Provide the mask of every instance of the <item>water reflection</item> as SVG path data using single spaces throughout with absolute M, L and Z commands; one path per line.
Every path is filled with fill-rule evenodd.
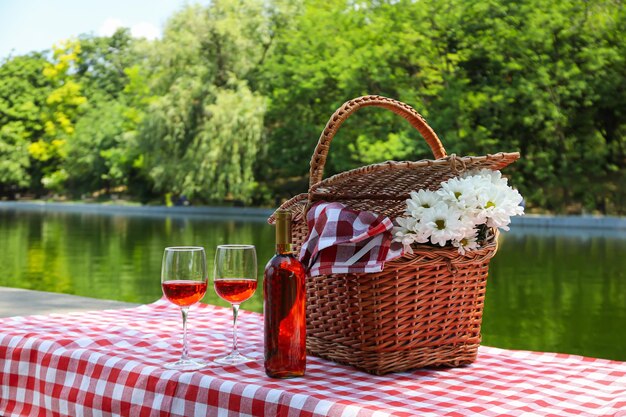
M 160 281 L 160 267 L 163 250 L 166 246 L 189 245 L 203 245 L 207 251 L 209 271 L 213 270 L 213 259 L 215 246 L 225 243 L 241 243 L 254 244 L 257 248 L 260 265 L 273 254 L 273 229 L 263 221 L 238 221 L 179 216 L 171 217 L 109 215 L 93 214 L 20 212 L 5 210 L 0 212 L 0 261 L 8 272 L 0 277 L 0 285 L 30 289 L 65 293 L 131 302 L 145 303 L 153 301 L 161 296 Z M 262 310 L 262 297 L 258 294 L 243 306 L 249 309 L 258 311 Z M 225 305 L 213 292 L 209 291 L 203 302 Z
M 626 360 L 626 238 L 622 235 L 591 233 L 579 230 L 564 234 L 547 233 L 546 229 L 520 228 L 503 235 L 499 252 L 491 263 L 483 323 L 483 343 L 490 345 L 511 348 L 567 352 L 593 356 Z
M 498 347 L 574 353 L 598 357 L 626 360 L 626 237 L 621 232 L 515 227 L 510 232 L 502 234 L 499 251 L 491 264 L 483 322 L 483 343 Z M 262 220 L 228 220 L 195 216 L 148 216 L 113 214 L 17 211 L 0 209 L 0 260 L 4 273 L 0 277 L 0 285 L 141 303 L 151 302 L 161 296 L 159 281 L 161 259 L 164 247 L 176 245 L 200 245 L 206 247 L 211 272 L 215 247 L 223 243 L 248 243 L 257 246 L 260 272 L 273 253 L 273 229 Z M 245 310 L 262 311 L 262 295 L 260 291 L 242 306 Z M 227 306 L 213 291 L 209 291 L 203 302 Z

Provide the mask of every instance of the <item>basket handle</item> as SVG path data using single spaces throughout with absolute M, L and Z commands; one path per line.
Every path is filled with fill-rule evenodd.
M 434 131 L 420 114 L 408 105 L 399 101 L 380 96 L 369 95 L 350 100 L 343 104 L 340 108 L 336 110 L 327 123 L 319 139 L 310 163 L 310 187 L 321 182 L 330 144 L 343 122 L 354 112 L 363 107 L 373 106 L 387 109 L 399 115 L 407 120 L 413 127 L 417 129 L 426 141 L 432 151 L 435 158 L 439 159 L 447 156 L 446 152 L 441 142 Z

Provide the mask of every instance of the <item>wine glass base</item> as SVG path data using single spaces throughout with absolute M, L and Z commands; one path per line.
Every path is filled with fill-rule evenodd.
M 201 369 L 206 367 L 208 364 L 200 361 L 196 361 L 187 359 L 189 360 L 180 360 L 175 362 L 169 363 L 164 364 L 164 368 L 172 370 L 185 371 L 192 371 Z
M 236 365 L 255 361 L 257 359 L 247 357 L 238 353 L 232 353 L 226 356 L 217 358 L 213 361 L 222 365 Z

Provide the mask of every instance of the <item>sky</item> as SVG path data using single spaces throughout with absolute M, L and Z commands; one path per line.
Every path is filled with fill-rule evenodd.
M 0 0 L 0 62 L 10 55 L 14 56 L 51 48 L 58 41 L 82 34 L 90 34 L 104 36 L 112 34 L 118 27 L 130 27 L 132 36 L 140 36 L 152 39 L 160 36 L 167 18 L 175 11 L 190 3 L 208 4 L 210 0 L 42 0 Z

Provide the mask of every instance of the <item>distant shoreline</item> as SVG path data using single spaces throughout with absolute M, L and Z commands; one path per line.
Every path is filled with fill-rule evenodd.
M 178 216 L 182 217 L 197 216 L 212 218 L 227 218 L 259 220 L 266 220 L 275 210 L 250 207 L 232 207 L 228 206 L 220 207 L 198 206 L 158 206 L 124 205 L 92 203 L 69 203 L 47 202 L 0 201 L 0 209 L 17 209 L 26 211 L 78 213 L 112 215 L 120 214 L 127 215 L 152 216 Z
M 14 209 L 25 211 L 77 213 L 113 215 L 131 215 L 161 217 L 165 216 L 186 217 L 190 216 L 223 219 L 265 221 L 273 213 L 273 209 L 249 207 L 234 207 L 226 206 L 222 207 L 196 206 L 151 206 L 86 203 L 33 202 L 17 201 L 0 201 L 0 210 Z M 585 215 L 544 215 L 528 214 L 512 218 L 511 226 L 527 227 L 550 228 L 609 230 L 626 230 L 626 217 Z

